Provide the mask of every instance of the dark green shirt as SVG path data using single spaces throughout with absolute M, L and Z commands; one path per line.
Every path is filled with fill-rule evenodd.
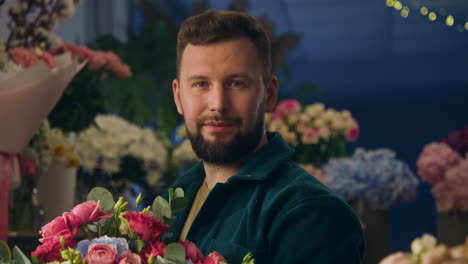
M 268 133 L 268 143 L 258 150 L 239 172 L 231 177 L 224 183 L 217 183 L 211 191 L 193 222 L 186 239 L 193 242 L 201 249 L 205 256 L 213 251 L 219 252 L 232 264 L 240 264 L 244 255 L 253 252 L 256 264 L 279 263 L 355 264 L 360 263 L 363 256 L 364 238 L 360 223 L 352 208 L 290 159 L 295 151 L 291 149 L 278 133 Z M 187 208 L 177 214 L 177 220 L 169 230 L 175 239 L 179 237 L 195 196 L 205 177 L 203 164 L 200 162 L 177 181 L 173 187 L 182 187 L 189 202 Z

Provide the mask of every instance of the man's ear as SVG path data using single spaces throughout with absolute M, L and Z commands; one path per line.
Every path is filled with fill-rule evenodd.
M 176 105 L 178 113 L 182 115 L 183 113 L 180 100 L 180 88 L 179 83 L 177 79 L 174 79 L 172 83 L 172 87 L 173 93 L 174 101 Z
M 272 75 L 269 82 L 268 83 L 266 91 L 266 98 L 265 111 L 268 112 L 273 112 L 273 111 L 275 107 L 278 96 L 278 80 L 276 76 Z

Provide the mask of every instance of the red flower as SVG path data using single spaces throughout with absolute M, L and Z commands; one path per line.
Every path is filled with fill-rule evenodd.
M 41 245 L 38 246 L 35 251 L 30 254 L 33 256 L 35 256 L 42 261 L 45 262 L 61 261 L 62 260 L 60 252 L 62 245 L 61 247 L 60 241 L 60 237 L 55 237 L 55 238 L 47 240 L 46 242 Z M 64 235 L 65 241 L 65 247 L 69 247 L 74 248 L 76 244 L 76 241 L 72 239 L 73 237 L 69 235 L 65 236 Z
M 356 125 L 348 130 L 347 133 L 346 138 L 347 136 L 347 140 L 352 142 L 356 141 L 359 135 L 360 131 L 358 126 Z
M 104 212 L 101 207 L 100 204 L 94 201 L 88 201 L 75 206 L 71 211 L 71 213 L 66 213 L 65 215 L 68 219 L 72 225 L 77 226 L 88 223 L 92 222 L 96 222 L 102 219 L 110 218 L 114 214 Z
M 179 241 L 180 244 L 184 246 L 186 253 L 186 259 L 191 261 L 196 264 L 197 263 L 202 263 L 204 259 L 204 257 L 202 253 L 197 246 L 193 243 L 189 241 Z
M 12 57 L 15 62 L 16 63 L 24 68 L 28 68 L 34 64 L 38 61 L 37 57 L 30 51 L 26 49 L 23 47 L 16 47 L 10 51 L 10 53 Z
M 139 236 L 143 240 L 147 242 L 153 242 L 159 240 L 162 235 L 166 232 L 169 226 L 165 224 L 160 220 L 156 219 L 156 218 L 149 214 L 138 212 L 127 212 L 124 216 L 129 222 L 131 227 Z
M 226 262 L 227 263 L 226 259 L 220 254 L 218 252 L 214 251 L 215 252 L 210 253 L 206 258 L 203 263 L 204 264 L 218 264 L 222 262 Z
M 73 227 L 68 221 L 67 217 L 59 216 L 61 217 L 57 217 L 49 223 L 42 227 L 40 231 L 43 237 L 43 238 L 38 240 L 43 243 L 45 243 L 51 240 L 59 240 L 61 236 L 69 237 L 73 237 L 72 238 L 76 235 L 77 231 L 77 227 Z
M 159 256 L 164 257 L 164 251 L 166 247 L 166 246 L 163 242 L 159 241 L 155 241 L 157 242 L 151 243 L 146 247 L 142 249 L 141 254 L 141 255 L 146 262 L 152 254 L 154 258 L 159 255 Z

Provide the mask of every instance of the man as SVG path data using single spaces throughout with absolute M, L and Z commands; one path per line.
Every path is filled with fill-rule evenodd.
M 245 253 L 252 252 L 257 264 L 268 263 L 315 263 L 322 264 L 361 263 L 364 244 L 363 236 L 359 221 L 349 206 L 290 159 L 294 151 L 289 147 L 278 133 L 266 133 L 264 126 L 264 113 L 274 109 L 278 91 L 278 82 L 271 72 L 270 49 L 268 37 L 256 19 L 246 14 L 226 11 L 209 11 L 184 21 L 178 35 L 177 58 L 177 78 L 173 82 L 173 94 L 178 111 L 184 118 L 188 134 L 195 152 L 202 161 L 177 181 L 173 186 L 183 188 L 189 201 L 188 208 L 178 214 L 176 222 L 170 229 L 174 239 L 188 240 L 197 244 L 205 255 L 213 251 L 221 253 L 231 263 L 241 263 Z

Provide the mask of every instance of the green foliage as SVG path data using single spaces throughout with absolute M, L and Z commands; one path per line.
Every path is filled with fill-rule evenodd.
M 312 163 L 316 167 L 320 167 L 328 162 L 331 157 L 347 157 L 346 149 L 346 145 L 347 139 L 343 136 L 338 136 L 326 142 L 321 138 L 318 143 L 311 145 L 307 145 L 307 147 L 303 147 L 302 143 L 300 143 L 300 146 L 296 147 L 296 152 L 294 158 L 295 161 L 299 163 Z
M 165 258 L 177 264 L 185 264 L 186 255 L 184 247 L 178 243 L 172 243 L 166 246 L 164 254 Z
M 21 250 L 16 246 L 15 246 L 12 253 L 14 261 L 17 264 L 31 264 L 31 262 Z
M 8 245 L 5 241 L 1 241 L 0 239 L 0 261 L 8 263 L 10 262 L 12 258 L 11 251 Z
M 94 187 L 89 193 L 87 197 L 88 202 L 89 200 L 96 201 L 96 202 L 100 201 L 100 204 L 105 211 L 110 211 L 114 209 L 115 202 L 112 195 L 107 189 L 100 187 Z

